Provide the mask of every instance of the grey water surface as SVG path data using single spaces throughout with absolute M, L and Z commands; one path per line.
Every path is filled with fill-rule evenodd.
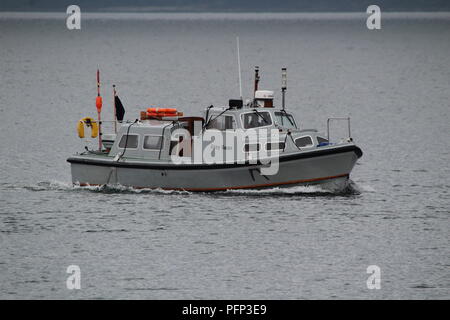
M 82 21 L 82 30 L 67 30 L 65 16 L 28 18 L 1 14 L 0 19 L 0 124 L 0 298 L 7 299 L 120 299 L 412 299 L 450 299 L 449 219 L 450 157 L 450 16 L 387 16 L 380 30 L 368 31 L 364 17 L 327 14 L 242 14 L 159 14 L 91 16 Z M 317 128 L 324 133 L 329 116 L 351 116 L 353 137 L 364 153 L 352 173 L 350 189 L 334 193 L 317 187 L 201 193 L 136 190 L 122 187 L 84 188 L 71 186 L 68 156 L 84 149 L 85 141 L 76 137 L 76 122 L 84 116 L 95 116 L 96 68 L 102 71 L 103 119 L 112 119 L 112 84 L 116 84 L 129 119 L 134 119 L 149 106 L 176 107 L 187 115 L 195 115 L 211 104 L 220 105 L 239 96 L 235 37 L 239 35 L 244 97 L 251 97 L 253 66 L 261 66 L 261 88 L 275 90 L 279 102 L 280 68 L 288 68 L 287 106 L 305 128 Z M 81 270 L 81 290 L 67 290 L 68 265 L 78 265 Z M 370 264 L 381 268 L 381 289 L 369 290 L 366 284 Z M 332 134 L 342 133 L 342 125 L 335 123 Z

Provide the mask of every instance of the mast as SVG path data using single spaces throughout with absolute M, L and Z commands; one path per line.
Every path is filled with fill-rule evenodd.
M 113 83 L 113 98 L 114 114 L 114 130 L 117 135 L 117 117 L 116 100 L 116 87 Z
M 102 149 L 102 140 L 101 121 L 101 116 L 102 102 L 102 98 L 100 95 L 100 72 L 98 68 L 97 71 L 97 91 L 96 106 L 98 115 L 98 119 L 99 135 L 98 134 L 99 140 L 99 151 L 103 150 Z
M 281 85 L 282 93 L 282 108 L 284 111 L 285 107 L 285 92 L 287 88 L 287 72 L 286 68 L 282 68 L 282 87 Z

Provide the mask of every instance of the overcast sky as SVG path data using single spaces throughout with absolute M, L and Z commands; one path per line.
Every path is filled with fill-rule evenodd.
M 0 0 L 0 11 L 65 11 L 68 5 L 73 4 L 79 5 L 83 11 L 135 11 L 139 12 L 146 11 L 150 12 L 159 11 L 175 11 L 184 12 L 188 11 L 233 12 L 283 12 L 328 11 L 365 11 L 368 5 L 373 4 L 379 5 L 383 11 L 450 11 L 450 0 L 94 0 Z

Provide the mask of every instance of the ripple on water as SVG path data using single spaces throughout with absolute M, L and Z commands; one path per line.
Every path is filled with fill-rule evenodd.
M 350 180 L 346 185 L 342 187 L 333 185 L 317 185 L 303 186 L 281 187 L 262 189 L 232 189 L 224 191 L 212 192 L 199 192 L 194 194 L 244 195 L 249 196 L 265 196 L 269 195 L 274 196 L 321 196 L 335 196 L 357 195 L 368 192 L 376 192 L 374 188 L 368 185 L 358 184 Z M 178 190 L 165 190 L 158 188 L 154 189 L 148 188 L 135 188 L 117 184 L 113 185 L 93 186 L 82 186 L 68 182 L 56 181 L 43 181 L 34 185 L 24 186 L 24 189 L 37 192 L 50 191 L 90 192 L 109 194 L 117 193 L 124 194 L 161 194 L 168 195 L 172 194 L 177 195 L 193 195 L 193 192 Z

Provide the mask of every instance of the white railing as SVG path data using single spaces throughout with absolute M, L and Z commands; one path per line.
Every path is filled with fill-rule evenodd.
M 330 121 L 332 120 L 336 120 L 343 121 L 341 120 L 347 121 L 348 129 L 348 140 L 351 141 L 353 140 L 351 136 L 351 130 L 350 121 L 350 117 L 332 117 L 327 119 L 327 138 L 329 142 L 330 140 Z

